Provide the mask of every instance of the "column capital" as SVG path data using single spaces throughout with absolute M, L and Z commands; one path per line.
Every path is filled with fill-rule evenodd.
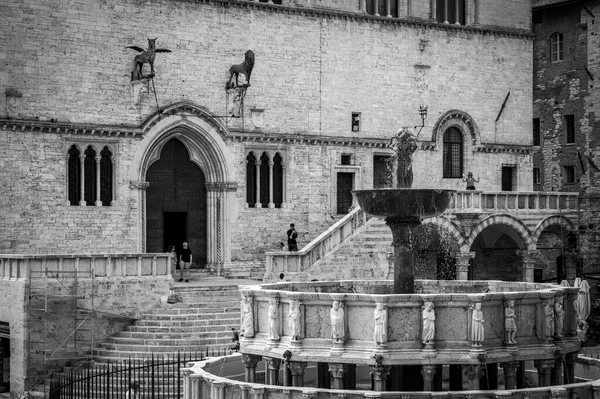
M 244 354 L 243 353 L 242 360 L 242 361 L 246 367 L 249 367 L 254 368 L 261 359 L 261 357 L 256 355 Z
M 436 366 L 434 365 L 423 365 L 422 368 L 421 373 L 425 381 L 433 381 L 435 373 L 436 373 Z
M 555 360 L 553 359 L 545 359 L 541 360 L 535 360 L 534 363 L 535 367 L 542 370 L 546 370 L 553 369 L 555 365 Z
M 457 265 L 468 265 L 469 260 L 473 259 L 477 253 L 473 252 L 457 252 L 456 255 L 456 259 Z
M 263 357 L 263 359 L 267 364 L 269 369 L 279 370 L 277 369 L 279 369 L 281 365 L 282 359 L 280 359 L 272 357 Z
M 288 367 L 291 371 L 293 376 L 294 375 L 304 375 L 304 371 L 307 366 L 307 362 L 289 361 L 288 363 Z
M 345 364 L 329 363 L 328 365 L 329 367 L 328 371 L 329 370 L 334 378 L 343 378 L 344 374 L 348 370 L 348 366 Z
M 210 183 L 205 183 L 205 188 L 209 191 L 219 192 L 232 191 L 237 191 L 237 183 L 233 182 L 212 182 Z
M 505 373 L 515 373 L 518 367 L 519 369 L 520 365 L 520 362 L 516 361 L 512 361 L 510 362 L 500 363 L 500 365 L 503 369 Z
M 372 366 L 370 374 L 373 375 L 374 379 L 377 380 L 385 380 L 390 373 L 390 366 L 377 365 L 373 366 Z

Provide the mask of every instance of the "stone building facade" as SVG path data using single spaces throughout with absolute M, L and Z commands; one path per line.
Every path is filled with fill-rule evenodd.
M 161 1 L 146 3 L 124 0 L 77 2 L 64 0 L 51 4 L 8 0 L 0 6 L 6 24 L 2 28 L 5 41 L 0 78 L 0 151 L 1 219 L 0 251 L 4 253 L 160 252 L 184 239 L 190 241 L 197 265 L 227 273 L 259 267 L 266 251 L 277 249 L 290 222 L 297 224 L 300 246 L 317 236 L 352 205 L 349 190 L 373 187 L 385 174 L 389 138 L 402 126 L 418 126 L 422 147 L 415 158 L 415 186 L 463 188 L 462 174 L 472 170 L 481 179 L 477 189 L 486 190 L 505 190 L 533 190 L 531 154 L 532 50 L 530 1 L 378 1 L 392 17 L 378 17 L 373 1 L 282 1 L 278 4 L 252 1 Z M 242 62 L 248 49 L 255 53 L 255 64 L 240 112 L 234 91 L 225 91 L 230 66 Z M 131 80 L 135 51 L 127 46 L 147 47 L 147 38 L 156 38 L 156 47 L 172 51 L 156 54 L 154 79 Z M 427 106 L 427 119 L 421 120 L 418 106 Z M 444 147 L 454 148 L 454 155 L 444 159 Z

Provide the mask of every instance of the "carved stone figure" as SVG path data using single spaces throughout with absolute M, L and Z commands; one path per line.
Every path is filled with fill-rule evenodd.
M 562 335 L 564 327 L 564 317 L 565 313 L 563 309 L 563 303 L 562 297 L 555 297 L 554 304 L 554 313 L 555 333 L 556 337 L 560 338 L 564 335 Z
M 413 180 L 412 161 L 412 154 L 417 150 L 418 146 L 417 138 L 412 133 L 410 127 L 404 127 L 399 129 L 397 133 L 390 139 L 390 147 L 395 151 L 397 160 L 397 188 L 411 188 Z
M 269 336 L 272 341 L 277 341 L 280 339 L 277 320 L 278 316 L 278 300 L 275 298 L 271 298 L 269 301 L 270 306 L 268 312 L 268 326 Z
M 156 53 L 167 52 L 171 52 L 171 50 L 165 49 L 156 49 L 156 38 L 152 39 L 148 38 L 148 49 L 144 50 L 143 48 L 136 46 L 127 46 L 127 48 L 133 49 L 141 53 L 136 55 L 134 59 L 134 66 L 131 77 L 131 80 L 138 80 L 144 78 L 151 78 L 155 76 L 154 63 Z M 151 71 L 150 75 L 144 76 L 142 70 L 144 62 L 150 64 Z
M 253 306 L 253 302 L 252 297 L 248 296 L 244 296 L 241 303 L 242 314 L 241 315 L 241 335 L 247 338 L 254 337 L 254 323 Z
M 482 306 L 481 302 L 477 302 L 473 310 L 472 317 L 472 321 L 471 340 L 473 346 L 481 346 L 481 342 L 484 341 L 484 316 L 483 312 L 481 308 Z
M 550 300 L 545 303 L 544 314 L 545 318 L 544 323 L 544 332 L 547 340 L 551 340 L 554 334 L 554 322 L 553 318 L 554 314 L 553 306 L 553 302 L 554 301 Z
M 340 302 L 336 300 L 333 302 L 331 312 L 330 310 L 331 327 L 332 337 L 335 342 L 339 342 L 344 340 L 345 335 L 344 316 L 344 310 L 340 307 Z
M 240 64 L 232 65 L 229 70 L 230 74 L 229 80 L 226 85 L 226 89 L 228 89 L 240 87 L 239 82 L 239 74 L 244 75 L 246 81 L 244 86 L 250 86 L 250 78 L 254 65 L 255 61 L 255 57 L 254 53 L 249 49 L 245 54 L 245 58 L 244 62 Z M 233 82 L 233 78 L 235 75 L 235 85 Z
M 375 323 L 374 332 L 374 340 L 378 346 L 387 343 L 387 311 L 384 307 L 384 303 L 378 302 L 374 311 L 374 325 Z
M 297 341 L 301 339 L 301 320 L 300 303 L 298 300 L 294 300 L 291 305 L 290 310 L 288 316 L 288 324 L 291 336 L 293 341 Z
M 505 311 L 505 323 L 506 339 L 506 343 L 511 344 L 515 344 L 517 343 L 515 339 L 516 334 L 517 330 L 516 319 L 516 315 L 514 305 L 514 300 L 510 300 L 507 304 Z
M 422 338 L 424 344 L 429 344 L 433 342 L 435 335 L 435 316 L 434 305 L 431 301 L 424 302 L 422 313 L 422 321 L 423 325 Z

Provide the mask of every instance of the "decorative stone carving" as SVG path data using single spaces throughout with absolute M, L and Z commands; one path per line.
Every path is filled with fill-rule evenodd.
M 550 300 L 545 301 L 544 310 L 544 332 L 546 340 L 552 340 L 554 333 L 554 320 L 553 299 L 548 299 Z
M 149 182 L 139 181 L 130 181 L 130 189 L 134 189 L 145 190 L 150 186 L 150 183 Z
M 8 115 L 15 115 L 20 113 L 22 104 L 22 93 L 17 90 L 13 89 L 9 89 L 5 91 L 6 99 L 6 107 Z
M 482 302 L 477 302 L 474 306 L 472 313 L 472 323 L 471 336 L 472 346 L 479 347 L 481 346 L 481 342 L 484 341 L 484 315 L 482 309 Z
M 426 301 L 422 309 L 422 319 L 423 327 L 422 336 L 423 344 L 425 344 L 426 348 L 432 347 L 433 341 L 435 337 L 435 317 L 434 304 L 430 301 Z
M 288 316 L 288 324 L 292 342 L 293 341 L 297 341 L 301 340 L 302 336 L 301 320 L 300 301 L 295 300 L 291 302 L 290 310 Z
M 335 342 L 343 342 L 345 338 L 345 332 L 344 311 L 341 306 L 340 301 L 336 300 L 332 303 L 332 308 L 330 312 L 331 328 L 332 337 Z
M 241 316 L 241 335 L 247 338 L 254 337 L 254 321 L 253 300 L 251 296 L 245 295 L 241 302 L 242 315 Z
M 386 345 L 388 337 L 387 330 L 388 325 L 387 316 L 387 310 L 382 302 L 376 302 L 376 308 L 374 311 L 374 340 L 378 346 L 381 345 Z
M 423 364 L 421 373 L 422 375 L 424 380 L 429 382 L 433 381 L 434 375 L 435 375 L 436 367 L 435 365 L 424 365 Z
M 506 338 L 505 342 L 508 344 L 515 344 L 517 343 L 515 339 L 516 334 L 517 330 L 516 319 L 516 315 L 514 305 L 514 300 L 510 299 L 506 304 L 505 311 L 505 330 Z
M 563 307 L 563 296 L 557 296 L 554 300 L 554 316 L 555 338 L 563 338 L 564 320 L 565 313 Z
M 278 310 L 279 300 L 276 298 L 270 298 L 269 301 L 269 310 L 268 314 L 269 318 L 269 339 L 272 341 L 279 341 L 280 338 L 279 333 L 279 326 L 277 320 L 279 316 L 279 308 Z
M 260 128 L 263 126 L 264 122 L 264 116 L 263 118 L 264 113 L 264 109 L 255 108 L 251 108 L 250 110 L 251 114 L 251 121 L 255 128 Z

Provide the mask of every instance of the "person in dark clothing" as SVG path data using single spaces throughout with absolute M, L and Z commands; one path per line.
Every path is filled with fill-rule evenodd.
M 188 246 L 188 242 L 183 242 L 183 248 L 180 253 L 179 256 L 180 273 L 180 277 L 179 282 L 183 281 L 185 275 L 185 282 L 189 282 L 188 276 L 189 274 L 188 270 L 191 266 L 192 260 L 192 251 Z
M 295 230 L 295 226 L 292 222 L 292 224 L 290 224 L 290 228 L 287 232 L 288 244 L 288 250 L 291 251 L 296 251 L 298 250 L 297 245 L 297 240 L 296 242 L 297 236 L 297 231 Z

